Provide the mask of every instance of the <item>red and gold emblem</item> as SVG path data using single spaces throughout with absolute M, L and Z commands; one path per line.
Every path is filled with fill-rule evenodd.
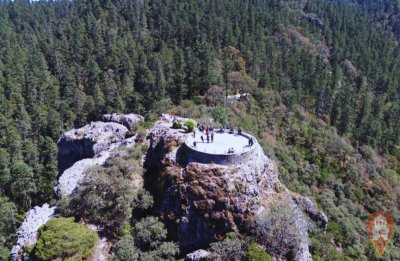
M 393 234 L 394 228 L 394 222 L 391 216 L 387 212 L 381 211 L 376 211 L 369 217 L 367 225 L 367 229 L 369 237 L 370 237 L 378 256 L 382 256 L 386 248 L 389 241 Z

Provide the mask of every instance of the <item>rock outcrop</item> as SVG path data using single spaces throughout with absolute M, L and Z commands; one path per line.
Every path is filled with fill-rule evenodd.
M 79 160 L 86 158 L 92 158 L 99 155 L 103 151 L 109 148 L 111 144 L 122 141 L 125 137 L 128 130 L 126 127 L 120 124 L 111 122 L 93 122 L 79 129 L 75 129 L 65 132 L 58 142 L 58 169 L 60 173 L 70 167 Z
M 208 259 L 206 258 L 209 258 L 211 254 L 207 251 L 202 249 L 200 249 L 188 254 L 187 254 L 184 260 L 187 261 L 204 261 Z
M 38 235 L 38 231 L 41 226 L 47 223 L 47 221 L 53 217 L 55 212 L 55 207 L 51 207 L 47 204 L 45 204 L 41 207 L 37 206 L 32 209 L 27 213 L 23 222 L 17 232 L 17 242 L 12 249 L 11 254 L 11 260 L 13 261 L 18 260 L 26 246 L 30 246 L 36 244 Z
M 325 229 L 327 228 L 328 221 L 328 217 L 321 211 L 317 208 L 316 204 L 308 198 L 300 195 L 296 193 L 292 193 L 291 196 L 292 200 L 306 213 L 308 214 L 308 215 L 312 220 L 317 222 L 321 222 L 320 226 Z
M 144 117 L 140 115 L 136 114 L 124 114 L 126 115 L 119 114 L 113 113 L 115 114 L 107 114 L 103 115 L 102 120 L 105 122 L 111 122 L 118 123 L 123 125 L 130 130 L 139 122 L 142 121 L 144 121 Z
M 265 155 L 260 145 L 256 142 L 254 156 L 238 165 L 203 164 L 195 162 L 187 162 L 183 159 L 184 155 L 179 148 L 184 143 L 185 135 L 182 131 L 170 129 L 171 123 L 167 117 L 163 121 L 157 122 L 149 135 L 150 143 L 144 167 L 166 173 L 168 182 L 159 182 L 165 187 L 162 197 L 162 202 L 158 208 L 158 213 L 161 219 L 165 222 L 170 236 L 179 243 L 182 251 L 186 253 L 201 248 L 207 248 L 209 243 L 222 238 L 227 232 L 234 231 L 242 233 L 253 233 L 255 226 L 255 220 L 256 216 L 268 210 L 273 202 L 284 201 L 291 205 L 295 210 L 293 214 L 297 221 L 294 227 L 303 238 L 297 247 L 296 260 L 311 260 L 311 255 L 308 248 L 308 222 L 303 213 L 303 208 L 307 214 L 312 214 L 312 219 L 326 223 L 326 216 L 317 209 L 311 201 L 287 190 L 278 179 L 278 172 L 276 164 Z
M 58 155 L 59 175 L 57 184 L 54 189 L 57 195 L 61 198 L 72 194 L 84 177 L 87 170 L 96 165 L 103 165 L 112 154 L 113 150 L 121 146 L 132 147 L 135 143 L 135 136 L 126 138 L 128 128 L 122 124 L 132 126 L 138 121 L 143 120 L 142 116 L 133 114 L 123 115 L 114 115 L 105 122 L 93 122 L 81 128 L 68 131 L 64 133 L 57 144 L 59 151 Z M 28 212 L 23 223 L 17 233 L 17 243 L 13 248 L 11 254 L 11 260 L 20 260 L 24 259 L 24 247 L 36 244 L 38 229 L 55 215 L 56 208 L 45 204 L 41 207 L 35 207 Z M 96 246 L 93 260 L 106 260 L 111 244 L 103 238 Z M 122 122 L 121 124 L 112 121 Z
M 55 191 L 59 197 L 64 197 L 71 194 L 76 188 L 79 182 L 81 182 L 84 177 L 85 172 L 92 166 L 104 164 L 107 159 L 110 155 L 112 150 L 121 145 L 124 141 L 128 129 L 124 126 L 120 124 L 110 122 L 106 123 L 102 122 L 93 122 L 79 129 L 75 129 L 64 133 L 58 143 L 59 154 L 58 155 L 58 162 L 60 173 L 57 185 L 56 184 Z

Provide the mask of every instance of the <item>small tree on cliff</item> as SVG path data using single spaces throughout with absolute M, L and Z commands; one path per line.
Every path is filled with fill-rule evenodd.
M 188 132 L 192 132 L 194 130 L 195 126 L 195 122 L 192 120 L 190 119 L 184 122 L 184 126 L 187 127 Z
M 132 231 L 132 235 L 125 235 L 122 239 L 118 241 L 114 248 L 112 260 L 114 261 L 121 260 L 175 260 L 175 256 L 179 253 L 179 248 L 176 243 L 167 241 L 167 231 L 163 223 L 159 221 L 156 217 L 149 216 L 136 223 Z
M 55 260 L 59 258 L 71 258 L 74 260 L 83 260 L 87 258 L 92 254 L 92 250 L 99 238 L 96 232 L 89 229 L 84 224 L 75 223 L 73 218 L 56 218 L 50 220 L 39 229 L 39 236 L 38 241 L 33 251 L 34 256 L 41 260 Z
M 244 255 L 243 250 L 244 243 L 241 239 L 237 238 L 235 234 L 233 233 L 228 233 L 223 241 L 215 242 L 210 244 L 211 260 L 220 261 L 227 260 L 238 261 L 242 260 Z
M 228 117 L 226 112 L 224 108 L 219 106 L 219 107 L 214 108 L 211 112 L 212 116 L 214 119 L 214 121 L 219 123 L 223 125 L 226 125 L 228 122 Z
M 272 261 L 272 257 L 261 248 L 259 247 L 257 243 L 253 242 L 246 245 L 247 249 L 245 253 L 245 260 L 248 261 Z
M 256 231 L 258 244 L 259 243 L 266 246 L 268 252 L 277 254 L 291 260 L 295 258 L 296 251 L 300 251 L 298 247 L 304 234 L 302 230 L 303 229 L 299 224 L 298 215 L 295 214 L 297 210 L 293 204 L 283 202 L 279 202 L 272 205 L 270 212 L 258 216 L 256 220 Z

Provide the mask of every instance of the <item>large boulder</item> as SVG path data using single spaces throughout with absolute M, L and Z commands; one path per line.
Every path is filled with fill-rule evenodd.
M 105 122 L 113 122 L 121 124 L 128 128 L 130 131 L 138 122 L 143 121 L 144 121 L 144 117 L 140 115 L 136 114 L 125 114 L 125 115 L 113 113 L 114 114 L 107 114 L 103 115 L 102 120 Z
M 73 165 L 77 161 L 86 158 L 92 158 L 99 155 L 103 151 L 109 148 L 111 144 L 121 142 L 125 137 L 128 130 L 125 126 L 117 123 L 107 122 L 93 122 L 79 129 L 75 129 L 65 132 L 58 142 L 58 165 L 59 173 L 61 173 L 65 170 Z
M 55 188 L 56 194 L 61 198 L 72 194 L 84 177 L 85 173 L 90 167 L 104 164 L 114 148 L 118 147 L 126 141 L 125 138 L 128 129 L 124 126 L 120 124 L 111 122 L 93 122 L 79 129 L 75 129 L 65 132 L 58 142 L 58 161 L 59 173 L 58 182 Z
M 92 167 L 98 165 L 103 165 L 106 161 L 111 155 L 112 150 L 120 146 L 122 142 L 118 142 L 110 145 L 107 149 L 101 152 L 97 157 L 84 159 L 80 160 L 76 162 L 70 167 L 63 172 L 59 177 L 56 185 L 54 189 L 58 197 L 61 198 L 71 195 L 75 190 L 78 186 L 80 182 L 84 179 L 87 170 L 88 170 Z
M 210 256 L 211 255 L 210 252 L 207 251 L 202 249 L 200 249 L 188 254 L 187 254 L 184 260 L 187 261 L 202 261 L 207 260 Z
M 38 237 L 38 231 L 41 226 L 47 223 L 48 220 L 54 217 L 55 211 L 55 207 L 51 207 L 47 204 L 45 204 L 41 207 L 37 206 L 32 209 L 27 213 L 23 222 L 17 232 L 17 242 L 14 246 L 11 251 L 11 261 L 19 260 L 23 254 L 25 247 L 35 245 L 37 241 Z

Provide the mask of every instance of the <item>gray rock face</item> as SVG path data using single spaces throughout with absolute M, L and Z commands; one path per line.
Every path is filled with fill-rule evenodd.
M 109 123 L 99 122 L 93 122 L 79 129 L 74 129 L 64 133 L 58 142 L 58 168 L 60 173 L 61 173 L 72 165 L 77 161 L 86 158 L 91 158 L 98 155 L 109 147 L 113 143 L 119 142 L 123 140 L 128 130 L 125 126 L 117 123 L 107 122 Z
M 37 206 L 32 209 L 27 213 L 23 222 L 19 229 L 18 228 L 17 235 L 18 239 L 16 245 L 12 248 L 11 253 L 11 260 L 13 261 L 17 260 L 22 253 L 24 247 L 36 244 L 38 235 L 38 231 L 41 226 L 47 223 L 48 220 L 54 217 L 55 207 L 51 207 L 47 204 L 45 204 L 41 207 Z
M 80 182 L 84 179 L 86 171 L 92 167 L 98 165 L 103 165 L 110 156 L 113 149 L 118 148 L 121 144 L 121 142 L 116 142 L 118 143 L 111 144 L 108 148 L 101 152 L 100 152 L 98 156 L 93 158 L 83 159 L 76 162 L 70 167 L 63 172 L 59 177 L 57 184 L 54 189 L 57 195 L 61 198 L 71 195 L 77 187 Z
M 327 228 L 328 218 L 323 212 L 318 209 L 315 203 L 308 198 L 295 193 L 292 193 L 291 198 L 292 196 L 292 199 L 304 212 L 308 214 L 308 215 L 312 220 L 317 222 L 321 222 L 321 227 L 325 229 Z
M 193 252 L 186 255 L 185 260 L 186 261 L 203 261 L 210 257 L 210 252 L 207 251 L 202 249 L 200 249 L 198 250 Z
M 57 186 L 54 188 L 59 197 L 63 197 L 71 194 L 76 189 L 77 185 L 83 178 L 86 170 L 95 165 L 103 165 L 113 149 L 121 145 L 124 140 L 125 136 L 128 131 L 126 127 L 120 124 L 110 122 L 106 123 L 102 122 L 93 122 L 79 129 L 74 129 L 64 133 L 57 144 L 59 149 L 58 156 L 58 161 L 59 173 L 63 173 L 59 177 Z
M 105 122 L 113 122 L 121 124 L 128 128 L 130 130 L 131 130 L 133 126 L 137 123 L 141 121 L 144 121 L 144 117 L 140 115 L 136 114 L 124 114 L 126 115 L 119 114 L 113 113 L 115 114 L 107 114 L 103 115 L 102 120 Z

